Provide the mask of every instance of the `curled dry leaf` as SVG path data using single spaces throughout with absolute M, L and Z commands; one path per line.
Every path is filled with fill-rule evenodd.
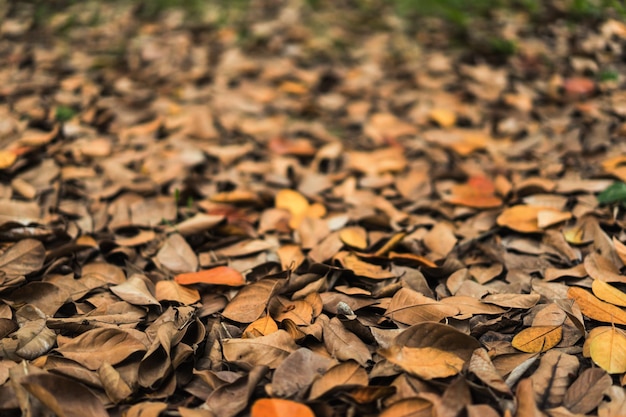
M 601 301 L 589 292 L 577 287 L 571 287 L 566 295 L 577 303 L 582 313 L 589 318 L 595 320 L 608 323 L 612 323 L 626 325 L 626 312 L 618 307 Z
M 203 406 L 215 415 L 222 417 L 234 417 L 247 407 L 250 398 L 258 384 L 268 371 L 268 368 L 263 366 L 256 366 L 250 370 L 248 374 L 237 379 L 233 382 L 223 385 L 212 391 Z
M 557 326 L 535 326 L 524 329 L 515 336 L 512 341 L 512 346 L 521 351 L 529 353 L 535 353 L 544 352 L 556 346 L 561 341 L 563 332 L 563 327 L 559 325 Z
M 251 409 L 251 417 L 289 417 L 293 416 L 304 417 L 315 417 L 315 415 L 309 407 L 303 404 L 288 400 L 273 398 L 258 399 L 253 405 Z
M 444 378 L 458 374 L 461 370 L 465 362 L 464 360 L 455 354 L 447 351 L 429 347 L 423 348 L 400 347 L 394 345 L 389 348 L 379 350 L 379 353 L 390 362 L 398 366 L 410 374 L 428 380 L 435 378 Z
M 245 285 L 245 278 L 240 272 L 232 268 L 225 266 L 219 266 L 210 269 L 179 274 L 175 276 L 175 281 L 179 284 L 183 285 L 200 284 L 221 285 L 237 287 Z

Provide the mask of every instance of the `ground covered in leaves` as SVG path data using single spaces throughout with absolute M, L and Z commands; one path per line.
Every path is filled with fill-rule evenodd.
M 300 2 L 265 1 L 248 10 L 244 26 L 228 26 L 215 16 L 203 21 L 183 19 L 183 12 L 169 11 L 158 21 L 144 22 L 135 8 L 114 3 L 77 5 L 53 16 L 46 26 L 33 25 L 33 8 L 14 7 L 0 25 L 0 413 L 4 416 L 315 416 L 626 416 L 626 293 L 626 237 L 622 181 L 626 181 L 626 92 L 622 90 L 626 49 L 626 25 L 610 18 L 575 26 L 561 19 L 531 31 L 523 13 L 494 16 L 491 29 L 516 48 L 499 57 L 453 46 L 437 21 L 412 29 L 392 15 L 378 16 L 370 27 L 332 10 L 313 14 Z

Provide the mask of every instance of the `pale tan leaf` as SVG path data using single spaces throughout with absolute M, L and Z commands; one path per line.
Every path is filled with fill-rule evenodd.
M 253 366 L 262 365 L 274 369 L 278 367 L 291 353 L 297 350 L 297 346 L 287 332 L 282 329 L 264 336 L 244 339 L 224 339 L 222 342 L 222 349 L 225 361 L 248 364 Z
M 455 375 L 459 373 L 464 365 L 465 361 L 456 355 L 446 351 L 430 347 L 422 348 L 400 347 L 394 345 L 387 349 L 382 349 L 378 352 L 393 364 L 397 365 L 410 374 L 424 379 L 443 378 Z
M 437 322 L 446 317 L 453 317 L 459 313 L 459 309 L 455 306 L 439 302 L 422 294 L 407 288 L 401 288 L 393 297 L 384 315 L 391 319 L 401 323 L 411 325 L 423 322 Z

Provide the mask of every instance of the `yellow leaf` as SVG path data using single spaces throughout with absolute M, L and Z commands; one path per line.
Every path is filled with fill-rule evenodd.
M 584 289 L 576 287 L 571 287 L 568 291 L 567 296 L 575 301 L 578 305 L 583 315 L 584 315 L 591 319 L 608 323 L 612 323 L 626 325 L 626 312 L 618 307 L 602 301 Z
M 275 321 L 268 315 L 254 321 L 244 330 L 243 334 L 243 338 L 258 336 L 265 336 L 272 333 L 278 331 L 278 327 Z
M 592 290 L 595 296 L 604 301 L 622 307 L 626 307 L 626 293 L 619 290 L 613 286 L 603 281 L 595 279 L 592 284 Z
M 441 127 L 445 128 L 453 126 L 456 122 L 456 114 L 452 111 L 448 109 L 440 108 L 433 108 L 428 115 L 429 119 L 436 123 Z
M 291 214 L 291 218 L 289 224 L 293 229 L 296 229 L 308 211 L 310 206 L 308 201 L 305 196 L 295 190 L 287 189 L 283 189 L 276 194 L 275 201 L 275 207 L 281 209 L 287 210 Z
M 367 248 L 367 233 L 362 227 L 354 226 L 352 227 L 345 227 L 340 231 L 339 236 L 342 242 L 347 245 L 362 250 Z
M 623 331 L 614 327 L 607 327 L 596 328 L 594 334 L 589 336 L 589 352 L 592 359 L 598 366 L 610 374 L 620 374 L 626 372 L 626 336 Z
M 400 347 L 393 344 L 390 348 L 380 350 L 379 353 L 392 363 L 399 366 L 404 370 L 410 374 L 425 379 L 442 378 L 458 374 L 461 370 L 464 364 L 464 360 L 455 354 L 434 348 L 428 347 L 424 348 Z
M 522 233 L 534 233 L 541 232 L 543 228 L 564 220 L 571 218 L 571 213 L 562 212 L 553 208 L 537 206 L 517 205 L 504 210 L 497 219 L 497 224 Z
M 5 169 L 11 167 L 15 162 L 17 158 L 17 155 L 13 152 L 5 150 L 0 150 L 0 169 Z
M 544 352 L 556 346 L 562 340 L 562 326 L 535 326 L 523 330 L 514 337 L 512 341 L 513 347 L 521 351 L 528 353 L 535 353 Z

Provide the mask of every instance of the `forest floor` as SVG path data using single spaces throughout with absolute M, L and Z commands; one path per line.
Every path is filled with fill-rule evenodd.
M 34 7 L 14 7 L 0 23 L 0 277 L 0 413 L 4 416 L 257 417 L 324 416 L 431 416 L 446 417 L 626 415 L 626 219 L 623 204 L 626 200 L 626 24 L 609 16 L 576 23 L 558 17 L 536 26 L 524 12 L 495 12 L 463 42 L 441 21 L 423 18 L 416 26 L 388 11 L 351 13 L 348 6 L 313 11 L 307 2 L 263 1 L 230 19 L 217 11 L 205 19 L 186 19 L 183 11 L 165 10 L 157 20 L 144 20 L 138 8 L 114 2 L 79 2 L 41 23 Z

